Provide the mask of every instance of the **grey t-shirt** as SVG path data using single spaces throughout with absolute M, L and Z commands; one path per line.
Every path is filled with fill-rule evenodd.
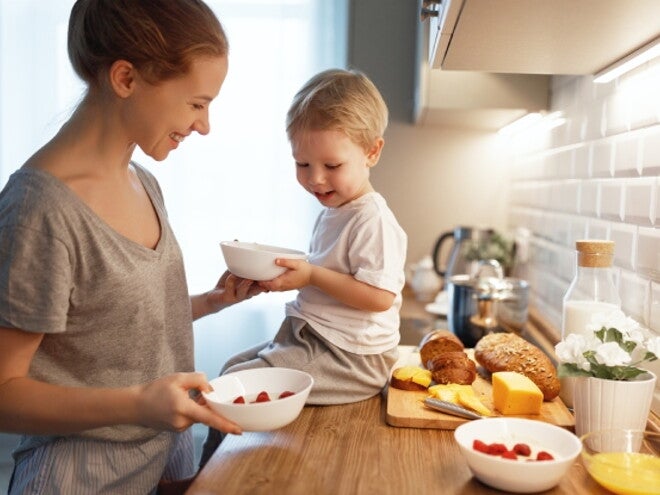
M 12 175 L 0 196 L 0 325 L 45 334 L 33 360 L 28 374 L 36 379 L 65 386 L 122 387 L 146 382 L 176 371 L 190 371 L 194 369 L 192 315 L 181 252 L 168 222 L 161 191 L 155 178 L 144 167 L 133 165 L 151 200 L 160 221 L 161 237 L 155 249 L 149 249 L 122 236 L 101 219 L 63 183 L 45 171 L 24 167 Z M 85 431 L 82 436 L 104 440 L 127 441 L 152 437 L 157 431 L 134 425 L 121 425 Z M 21 450 L 44 443 L 53 437 L 25 437 Z

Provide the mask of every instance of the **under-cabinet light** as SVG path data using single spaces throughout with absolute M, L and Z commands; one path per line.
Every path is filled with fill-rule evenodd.
M 498 134 L 505 135 L 512 135 L 524 129 L 529 127 L 540 120 L 542 117 L 541 113 L 535 112 L 531 112 L 533 113 L 528 113 L 521 117 L 506 125 L 498 130 Z
M 498 134 L 506 136 L 510 136 L 523 131 L 533 128 L 536 130 L 549 130 L 564 124 L 566 121 L 561 111 L 557 111 L 550 113 L 544 113 L 536 112 L 528 113 L 516 120 L 498 130 Z
M 635 51 L 599 72 L 595 76 L 594 83 L 608 83 L 621 75 L 631 70 L 656 57 L 660 56 L 660 37 L 656 39 Z

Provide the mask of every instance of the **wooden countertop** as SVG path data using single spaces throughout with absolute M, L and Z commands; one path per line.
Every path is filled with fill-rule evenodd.
M 473 478 L 453 437 L 453 430 L 394 427 L 386 424 L 386 395 L 381 395 L 357 403 L 333 406 L 306 406 L 296 421 L 279 430 L 268 432 L 251 432 L 238 436 L 228 435 L 186 493 L 191 495 L 230 494 L 235 495 L 248 494 L 289 495 L 306 494 L 322 495 L 365 494 L 422 495 L 426 494 L 463 495 L 498 494 L 503 492 L 487 487 Z M 402 344 L 416 345 L 425 332 L 445 326 L 447 322 L 424 311 L 424 305 L 404 292 L 404 303 L 401 311 L 402 323 Z M 578 458 L 560 484 L 545 494 L 595 495 L 610 494 L 591 479 Z M 528 336 L 552 355 L 554 342 L 552 334 L 534 319 L 528 329 Z M 407 327 L 404 332 L 403 323 L 405 318 Z
M 244 433 L 240 436 L 228 436 L 188 490 L 187 494 L 243 494 L 294 495 L 391 494 L 400 495 L 447 494 L 474 495 L 504 493 L 485 486 L 473 478 L 453 438 L 453 430 L 442 430 L 390 427 L 385 422 L 385 397 L 377 396 L 365 401 L 346 405 L 330 406 L 306 406 L 296 421 L 277 431 Z M 609 494 L 591 479 L 578 459 L 558 486 L 546 494 Z

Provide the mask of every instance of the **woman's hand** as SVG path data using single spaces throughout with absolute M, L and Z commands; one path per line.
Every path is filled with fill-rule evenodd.
M 304 260 L 277 258 L 275 264 L 288 269 L 283 274 L 272 280 L 259 282 L 259 286 L 268 291 L 286 291 L 300 288 L 310 284 L 312 275 L 313 265 Z
M 191 297 L 192 310 L 193 320 L 219 311 L 224 308 L 252 297 L 267 290 L 262 287 L 255 281 L 238 277 L 228 271 L 225 271 L 215 286 L 211 291 Z
M 203 373 L 192 372 L 190 373 L 176 373 L 137 387 L 137 419 L 139 424 L 159 430 L 166 430 L 183 431 L 195 423 L 201 423 L 226 433 L 241 434 L 242 432 L 239 426 L 206 407 L 203 397 L 199 394 L 197 400 L 191 399 L 190 392 L 196 393 L 210 391 L 211 387 Z

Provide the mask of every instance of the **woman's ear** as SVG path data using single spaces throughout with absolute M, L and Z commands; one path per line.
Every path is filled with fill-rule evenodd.
M 109 73 L 109 82 L 112 89 L 116 95 L 122 98 L 130 96 L 133 91 L 135 83 L 135 70 L 133 65 L 129 62 L 125 60 L 117 60 L 110 66 Z
M 368 164 L 369 168 L 375 166 L 379 160 L 384 144 L 384 140 L 382 137 L 378 137 L 374 142 L 367 154 Z

